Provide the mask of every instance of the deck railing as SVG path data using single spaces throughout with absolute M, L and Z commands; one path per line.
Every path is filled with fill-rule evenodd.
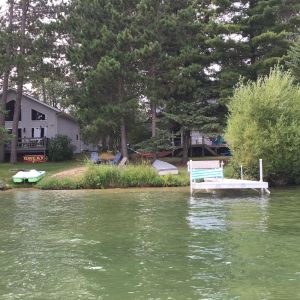
M 26 138 L 18 139 L 17 148 L 18 149 L 33 149 L 31 150 L 39 149 L 44 150 L 42 149 L 47 149 L 48 143 L 48 138 L 44 137 L 45 138 Z M 11 148 L 11 144 L 7 144 L 5 148 L 9 149 Z

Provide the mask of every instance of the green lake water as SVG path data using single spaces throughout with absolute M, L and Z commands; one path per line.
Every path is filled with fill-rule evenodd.
M 203 194 L 191 198 L 187 191 L 154 189 L 137 191 L 53 191 L 21 190 L 0 193 L 0 299 L 138 299 L 300 299 L 300 189 L 272 190 L 271 196 L 261 196 L 255 193 L 247 194 Z

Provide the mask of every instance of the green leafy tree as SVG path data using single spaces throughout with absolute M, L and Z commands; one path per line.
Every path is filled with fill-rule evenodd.
M 229 103 L 229 113 L 228 124 L 225 137 L 230 146 L 233 156 L 231 162 L 236 170 L 242 165 L 246 174 L 251 177 L 257 177 L 258 171 L 258 161 L 261 157 L 264 162 L 264 172 L 267 179 L 273 184 L 295 183 L 299 182 L 300 170 L 300 121 L 299 117 L 300 107 L 300 91 L 299 87 L 293 83 L 295 78 L 288 72 L 283 72 L 279 67 L 271 71 L 269 76 L 261 77 L 255 82 L 240 83 Z

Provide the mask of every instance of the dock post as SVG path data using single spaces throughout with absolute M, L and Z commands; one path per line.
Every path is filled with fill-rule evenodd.
M 262 159 L 259 159 L 259 166 L 260 178 L 260 182 L 264 181 L 263 180 L 263 170 Z
M 188 167 L 189 171 L 190 175 L 189 173 L 190 176 L 190 192 L 191 196 L 193 192 L 192 183 L 192 160 L 190 160 L 189 163 L 189 169 Z
M 262 159 L 259 159 L 259 168 L 260 182 L 263 182 L 263 170 Z M 262 189 L 261 187 L 261 193 L 263 196 L 264 191 L 263 187 Z

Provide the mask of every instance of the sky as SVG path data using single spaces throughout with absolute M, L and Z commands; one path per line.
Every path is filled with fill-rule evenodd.
M 2 14 L 5 9 L 6 5 L 6 0 L 0 0 L 0 14 Z
M 0 5 L 1 7 L 5 5 L 6 5 L 6 0 L 0 0 Z

